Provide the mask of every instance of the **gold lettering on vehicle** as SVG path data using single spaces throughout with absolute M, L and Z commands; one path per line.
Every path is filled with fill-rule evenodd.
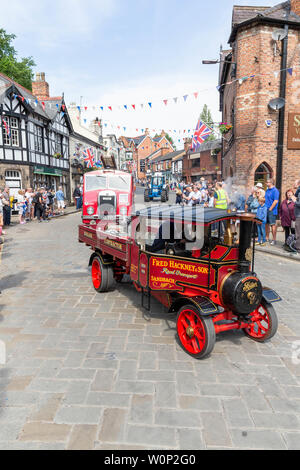
M 252 289 L 257 288 L 257 282 L 253 282 L 249 281 L 245 283 L 243 287 L 243 291 L 247 292 L 251 290 Z
M 93 239 L 93 234 L 89 232 L 84 231 L 84 236 L 88 237 L 89 238 Z
M 122 244 L 119 243 L 109 239 L 105 239 L 104 242 L 107 245 L 117 249 L 122 250 Z

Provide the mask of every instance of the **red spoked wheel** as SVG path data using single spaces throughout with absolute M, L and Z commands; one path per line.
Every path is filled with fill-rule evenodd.
M 214 347 L 216 336 L 214 325 L 211 318 L 201 316 L 197 308 L 191 305 L 185 305 L 179 310 L 177 318 L 177 329 L 178 339 L 181 346 L 188 354 L 198 359 L 208 356 Z
M 101 259 L 98 255 L 93 258 L 91 266 L 91 272 L 92 282 L 94 287 L 97 292 L 106 292 L 114 288 L 114 283 L 113 268 L 111 264 L 104 264 Z
M 101 285 L 103 285 L 103 276 L 102 274 L 103 270 L 103 266 L 101 261 L 99 257 L 95 257 L 92 262 L 91 271 L 92 280 L 94 288 L 99 292 L 101 292 Z
M 276 334 L 278 327 L 278 319 L 275 311 L 272 305 L 264 301 L 262 301 L 261 305 L 253 312 L 251 314 L 252 323 L 250 327 L 244 329 L 244 333 L 252 339 L 259 342 L 263 342 L 268 339 L 272 338 Z

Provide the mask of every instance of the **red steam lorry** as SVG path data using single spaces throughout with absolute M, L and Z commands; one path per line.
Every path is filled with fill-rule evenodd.
M 125 274 L 129 275 L 135 288 L 141 293 L 142 306 L 151 311 L 151 296 L 155 298 L 167 308 L 168 312 L 176 314 L 177 341 L 186 352 L 195 358 L 204 358 L 211 353 L 218 333 L 234 329 L 241 330 L 255 341 L 262 342 L 273 337 L 277 330 L 278 322 L 273 303 L 282 300 L 275 291 L 262 285 L 254 270 L 255 223 L 259 223 L 253 214 L 232 212 L 199 206 L 149 205 L 133 212 L 134 186 L 132 176 L 126 172 L 105 169 L 86 173 L 84 179 L 83 206 L 82 222 L 79 226 L 79 241 L 89 246 L 92 251 L 89 262 L 93 287 L 100 293 L 115 289 Z M 231 228 L 234 222 L 236 234 Z

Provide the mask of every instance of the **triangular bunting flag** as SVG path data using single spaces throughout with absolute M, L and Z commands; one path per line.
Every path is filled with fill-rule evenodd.
M 124 105 L 124 107 L 127 111 L 127 105 Z
M 186 102 L 188 95 L 184 95 L 183 97 L 184 101 L 185 102 Z
M 194 92 L 194 96 L 196 100 L 198 96 L 198 92 Z
M 135 111 L 135 105 L 133 103 L 132 107 Z
M 288 68 L 287 70 L 290 75 L 292 75 L 293 71 L 293 68 Z
M 150 101 L 148 104 L 150 108 L 152 107 L 152 103 Z
M 177 102 L 178 98 L 176 97 L 173 98 L 175 104 L 177 104 Z
M 169 100 L 165 99 L 163 100 L 163 101 L 166 106 L 168 101 Z

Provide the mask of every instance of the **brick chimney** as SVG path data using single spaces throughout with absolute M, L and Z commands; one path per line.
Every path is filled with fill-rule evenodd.
M 189 138 L 185 138 L 187 139 L 184 139 L 184 151 L 187 153 L 189 150 L 191 146 L 191 141 L 193 140 Z
M 36 96 L 38 100 L 41 100 L 46 99 L 50 97 L 49 92 L 49 85 L 45 80 L 45 73 L 41 72 L 43 73 L 37 73 L 36 76 L 36 81 L 32 82 L 32 94 Z
M 300 0 L 290 0 L 291 7 L 291 11 L 295 13 L 296 15 L 300 16 Z
M 163 137 L 166 135 L 165 131 L 163 130 L 162 129 L 160 136 Z
M 149 135 L 149 130 L 147 127 L 145 130 L 145 135 Z

